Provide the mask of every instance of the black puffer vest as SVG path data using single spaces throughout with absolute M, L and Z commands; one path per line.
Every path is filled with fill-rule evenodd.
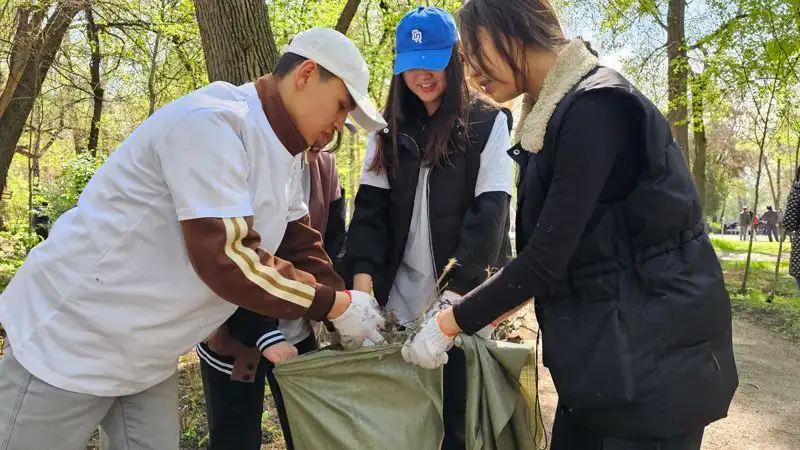
M 511 246 L 509 237 L 510 219 L 508 212 L 510 199 L 507 193 L 484 193 L 480 204 L 476 204 L 475 190 L 480 164 L 481 153 L 486 145 L 498 114 L 507 114 L 509 130 L 513 120 L 509 111 L 496 108 L 476 98 L 471 104 L 466 131 L 460 127 L 455 133 L 469 133 L 466 149 L 449 153 L 449 161 L 431 169 L 428 179 L 428 200 L 431 247 L 437 279 L 460 247 L 468 250 L 458 258 L 457 266 L 444 277 L 441 285 L 463 294 L 475 287 L 486 279 L 486 269 L 503 267 L 511 259 Z M 418 127 L 409 127 L 398 132 L 397 162 L 388 152 L 383 157 L 390 190 L 386 192 L 367 186 L 362 186 L 356 199 L 356 209 L 349 233 L 342 265 L 343 278 L 349 282 L 353 273 L 366 272 L 373 276 L 374 295 L 381 305 L 386 304 L 398 270 L 404 257 L 413 213 L 416 190 L 424 153 L 423 131 Z M 377 134 L 389 144 L 391 138 L 391 131 L 387 128 Z M 467 221 L 473 221 L 466 232 L 464 226 Z
M 668 124 L 657 108 L 618 73 L 600 66 L 590 72 L 566 94 L 549 119 L 542 150 L 532 154 L 517 146 L 508 153 L 522 166 L 518 183 L 518 206 L 516 218 L 517 250 L 521 252 L 537 225 L 551 181 L 561 123 L 574 100 L 592 90 L 613 90 L 630 98 L 638 113 L 643 169 L 637 185 L 624 201 L 614 204 L 598 204 L 574 254 L 565 280 L 534 301 L 542 333 L 544 363 L 550 370 L 562 403 L 584 424 L 610 436 L 665 438 L 696 431 L 725 415 L 738 382 L 732 346 L 730 304 L 718 259 L 703 229 L 696 189 Z

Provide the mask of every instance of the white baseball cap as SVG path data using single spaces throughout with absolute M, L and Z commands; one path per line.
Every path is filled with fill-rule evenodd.
M 362 127 L 372 132 L 388 126 L 383 117 L 378 111 L 368 94 L 369 78 L 369 70 L 360 52 L 350 39 L 334 29 L 318 27 L 300 32 L 283 49 L 283 53 L 292 53 L 314 61 L 331 73 L 342 80 L 357 105 L 351 116 Z

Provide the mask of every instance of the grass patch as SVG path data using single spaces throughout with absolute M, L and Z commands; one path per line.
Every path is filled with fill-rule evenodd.
M 731 298 L 734 310 L 738 314 L 749 318 L 762 325 L 777 331 L 794 341 L 800 341 L 800 292 L 794 278 L 788 275 L 788 261 L 782 262 L 779 274 L 777 286 L 771 303 L 767 301 L 771 292 L 774 273 L 775 263 L 752 261 L 749 270 L 747 291 L 743 294 L 739 292 L 744 274 L 744 261 L 721 261 L 725 278 L 726 286 L 731 294 Z
M 713 245 L 718 251 L 726 252 L 747 253 L 750 241 L 742 241 L 726 239 L 715 237 L 711 237 L 711 241 Z M 754 241 L 753 244 L 752 252 L 766 255 L 777 256 L 779 248 L 779 242 L 770 242 Z M 788 239 L 783 243 L 782 254 L 788 256 L 791 246 Z

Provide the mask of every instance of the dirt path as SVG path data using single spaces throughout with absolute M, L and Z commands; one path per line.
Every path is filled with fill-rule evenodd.
M 707 429 L 702 450 L 800 450 L 800 346 L 790 343 L 774 333 L 742 319 L 734 319 L 734 344 L 740 379 L 740 384 L 727 418 L 711 425 Z M 549 435 L 558 397 L 547 369 L 540 366 L 541 377 L 539 391 L 544 416 Z M 532 313 L 528 313 L 529 319 L 536 326 Z

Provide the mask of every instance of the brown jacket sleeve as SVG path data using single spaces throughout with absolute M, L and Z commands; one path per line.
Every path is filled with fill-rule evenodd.
M 296 319 L 302 317 L 319 321 L 325 319 L 334 303 L 335 295 L 334 288 L 318 283 L 313 275 L 296 267 L 292 263 L 272 255 L 259 248 L 261 239 L 258 233 L 252 229 L 253 217 L 237 218 L 200 218 L 181 222 L 182 229 L 190 260 L 198 276 L 218 295 L 227 301 L 262 315 L 283 319 Z M 307 232 L 301 234 L 297 244 L 288 248 L 313 253 L 311 241 L 320 239 Z M 310 263 L 304 262 L 305 267 L 314 268 Z M 299 258 L 306 262 L 310 258 Z
M 275 254 L 285 259 L 291 261 L 295 268 L 313 275 L 318 283 L 332 288 L 338 291 L 345 289 L 344 282 L 340 276 L 334 270 L 332 261 L 324 249 L 322 243 L 322 238 L 319 232 L 311 227 L 310 217 L 306 215 L 302 219 L 288 223 L 284 238 Z

